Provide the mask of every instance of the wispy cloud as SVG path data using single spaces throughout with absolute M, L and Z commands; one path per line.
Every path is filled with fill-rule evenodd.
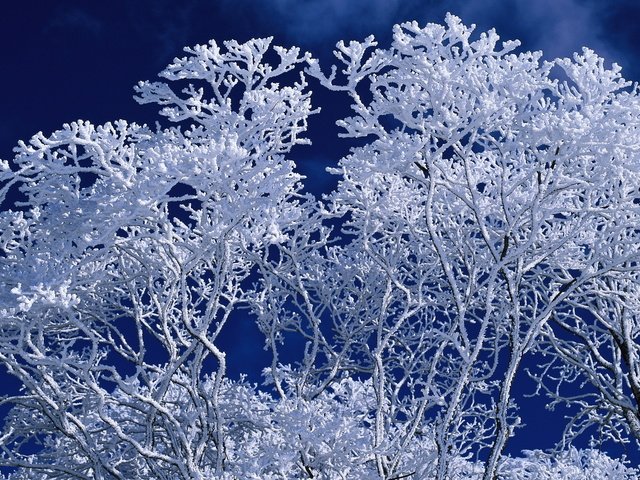
M 433 22 L 442 22 L 447 11 L 458 14 L 466 24 L 476 23 L 481 31 L 494 27 L 504 39 L 521 39 L 526 50 L 544 50 L 546 58 L 569 56 L 587 45 L 609 60 L 628 63 L 624 50 L 615 45 L 608 36 L 602 13 L 614 8 L 609 0 L 486 0 L 480 1 L 454 0 L 266 0 L 259 2 L 248 0 L 222 0 L 223 8 L 231 14 L 238 5 L 261 12 L 266 21 L 271 22 L 290 43 L 306 46 L 319 46 L 327 42 L 333 43 L 339 39 L 361 38 L 372 33 L 379 37 L 388 35 L 393 24 L 407 20 L 417 20 L 422 23 Z
M 78 7 L 61 7 L 53 16 L 45 28 L 45 31 L 62 30 L 73 30 L 78 33 L 82 33 L 97 36 L 101 34 L 103 30 L 103 24 L 100 19 L 86 11 Z
M 140 36 L 150 41 L 154 46 L 153 55 L 162 66 L 169 59 L 179 54 L 183 47 L 187 45 L 192 27 L 194 12 L 198 3 L 203 3 L 196 0 L 184 0 L 179 2 L 179 6 L 171 0 L 137 0 L 126 3 L 127 20 L 132 29 Z
M 585 46 L 592 48 L 609 61 L 616 61 L 629 71 L 635 69 L 630 52 L 636 43 L 631 37 L 621 40 L 611 35 L 607 19 L 623 5 L 627 5 L 631 0 L 514 0 L 264 0 L 258 2 L 254 0 L 184 0 L 178 5 L 171 0 L 138 0 L 126 3 L 124 18 L 119 19 L 140 37 L 148 39 L 153 45 L 153 54 L 159 69 L 174 55 L 180 55 L 183 46 L 193 43 L 194 31 L 199 31 L 198 41 L 206 41 L 207 18 L 211 18 L 210 25 L 217 29 L 209 34 L 218 40 L 229 38 L 239 31 L 254 36 L 274 34 L 278 43 L 302 46 L 321 56 L 330 54 L 331 47 L 339 40 L 361 39 L 372 33 L 384 41 L 390 36 L 392 24 L 415 19 L 421 23 L 442 22 L 447 11 L 458 14 L 466 24 L 477 23 L 479 32 L 494 27 L 504 39 L 520 39 L 525 50 L 543 50 L 547 59 L 570 55 Z M 46 28 L 74 30 L 96 36 L 108 30 L 101 19 L 91 14 L 89 9 L 67 7 L 58 9 Z
M 586 46 L 596 50 L 599 54 L 608 58 L 619 56 L 613 47 L 604 40 L 603 27 L 599 14 L 603 5 L 603 0 L 580 1 L 576 0 L 486 0 L 482 2 L 467 2 L 463 0 L 456 0 L 451 4 L 467 23 L 478 22 L 484 27 L 495 26 L 500 34 L 514 34 L 523 41 L 523 47 L 528 50 L 543 50 L 547 59 L 562 56 L 568 56 Z
M 286 36 L 288 41 L 309 45 L 320 44 L 328 41 L 333 42 L 342 38 L 347 38 L 351 35 L 365 36 L 369 34 L 383 26 L 390 28 L 402 9 L 403 0 L 274 0 L 257 3 L 250 0 L 224 0 L 225 8 L 230 11 L 239 3 L 261 10 L 281 31 Z

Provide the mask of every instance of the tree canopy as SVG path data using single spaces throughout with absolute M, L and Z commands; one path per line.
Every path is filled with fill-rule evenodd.
M 0 432 L 0 464 L 11 468 L 7 478 L 206 479 L 378 478 L 383 479 L 632 479 L 639 471 L 597 449 L 577 450 L 572 440 L 589 435 L 637 450 L 640 439 L 640 298 L 638 257 L 640 253 L 640 91 L 588 48 L 570 58 L 543 62 L 541 52 L 519 51 L 519 42 L 501 42 L 494 30 L 477 35 L 451 14 L 442 25 L 396 24 L 391 45 L 381 49 L 373 38 L 336 45 L 336 64 L 329 71 L 300 49 L 272 46 L 272 38 L 194 46 L 160 73 L 163 82 L 141 82 L 136 88 L 138 102 L 157 104 L 170 125 L 152 127 L 120 121 L 97 126 L 82 120 L 18 144 L 15 158 L 0 165 L 0 353 L 1 364 L 22 386 L 0 400 L 9 409 Z M 339 122 L 345 136 L 362 142 L 330 169 L 340 183 L 320 199 L 305 190 L 291 149 L 306 142 L 307 118 L 315 113 L 308 83 L 349 95 L 353 114 Z M 504 448 L 521 424 L 513 382 L 527 373 L 551 406 L 571 405 L 567 426 L 555 452 L 525 452 L 518 459 L 505 456 Z M 242 317 L 257 323 L 271 357 L 261 386 L 227 376 L 228 360 L 219 337 Z M 524 368 L 526 358 L 535 358 L 534 367 Z

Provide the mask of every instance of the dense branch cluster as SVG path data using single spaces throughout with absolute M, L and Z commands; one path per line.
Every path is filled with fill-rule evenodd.
M 120 121 L 99 126 L 80 121 L 18 145 L 15 158 L 0 165 L 0 359 L 6 371 L 20 381 L 21 389 L 0 399 L 8 409 L 0 433 L 0 460 L 9 478 L 186 479 L 514 479 L 635 479 L 638 471 L 596 449 L 577 451 L 570 442 L 579 435 L 593 435 L 637 449 L 640 438 L 640 156 L 640 100 L 638 90 L 588 48 L 568 59 L 543 62 L 540 53 L 517 52 L 518 42 L 500 43 L 494 30 L 472 38 L 473 30 L 449 15 L 444 25 L 407 23 L 395 27 L 391 47 L 380 50 L 373 38 L 336 45 L 337 64 L 327 75 L 314 58 L 294 48 L 271 47 L 271 39 L 195 46 L 160 73 L 167 82 L 139 83 L 137 101 L 157 104 L 174 126 L 156 129 Z M 290 152 L 304 137 L 313 108 L 307 79 L 350 96 L 354 116 L 339 121 L 345 136 L 362 140 L 329 171 L 340 179 L 337 188 L 319 200 L 305 191 Z M 553 406 L 572 404 L 571 415 L 555 454 L 536 451 L 516 459 L 504 456 L 505 446 L 521 425 L 513 383 L 529 375 Z M 231 377 L 219 336 L 241 318 L 257 322 L 271 356 L 263 388 Z

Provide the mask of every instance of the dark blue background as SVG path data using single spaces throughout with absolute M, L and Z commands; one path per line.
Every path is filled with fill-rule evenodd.
M 114 0 L 106 1 L 68 0 L 28 1 L 5 0 L 0 8 L 0 158 L 9 159 L 18 140 L 27 139 L 37 131 L 52 132 L 66 122 L 85 119 L 97 124 L 121 118 L 139 122 L 156 122 L 155 106 L 138 106 L 132 98 L 132 87 L 139 80 L 152 79 L 173 57 L 182 55 L 182 47 L 215 39 L 244 41 L 253 37 L 274 36 L 276 44 L 301 46 L 328 65 L 333 45 L 339 40 L 361 39 L 373 32 L 384 47 L 388 45 L 392 25 L 401 21 L 442 22 L 447 10 L 459 15 L 466 24 L 476 23 L 481 32 L 494 26 L 503 39 L 520 39 L 527 50 L 544 50 L 547 58 L 570 55 L 583 46 L 590 46 L 609 61 L 619 62 L 627 79 L 640 79 L 640 1 L 590 0 L 287 0 Z M 296 149 L 292 155 L 305 175 L 307 188 L 316 193 L 328 191 L 334 181 L 324 173 L 324 168 L 335 163 L 349 148 L 349 141 L 337 139 L 335 120 L 347 114 L 346 98 L 315 88 L 314 103 L 324 111 L 310 120 L 310 135 L 315 145 Z M 561 416 L 551 414 L 544 409 L 544 399 L 539 398 L 523 402 L 522 415 L 527 426 L 511 442 L 509 452 L 516 453 L 521 449 L 548 448 L 557 440 L 564 423 Z M 228 348 L 232 378 L 245 371 L 252 379 L 266 363 L 266 354 L 262 352 L 260 335 L 249 320 L 227 330 L 223 339 Z M 522 375 L 517 390 L 530 392 L 533 387 Z

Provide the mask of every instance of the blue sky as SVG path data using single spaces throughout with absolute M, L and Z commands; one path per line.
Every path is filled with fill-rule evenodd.
M 607 59 L 620 64 L 627 79 L 640 81 L 640 0 L 274 0 L 112 0 L 108 1 L 24 0 L 4 2 L 0 16 L 0 158 L 7 159 L 19 139 L 26 139 L 39 130 L 49 132 L 70 121 L 84 119 L 100 123 L 120 118 L 141 122 L 155 122 L 155 107 L 137 105 L 132 99 L 133 87 L 139 80 L 151 79 L 186 46 L 214 39 L 220 41 L 233 38 L 242 41 L 253 37 L 274 36 L 277 44 L 301 46 L 322 60 L 329 61 L 332 47 L 338 40 L 361 39 L 373 33 L 384 46 L 389 41 L 392 25 L 401 21 L 442 22 L 447 10 L 460 16 L 466 24 L 476 23 L 479 32 L 494 27 L 503 39 L 520 39 L 525 50 L 545 50 L 547 58 L 570 55 L 583 46 L 591 47 Z M 331 180 L 319 173 L 347 150 L 349 142 L 336 140 L 335 120 L 348 113 L 341 96 L 320 94 L 316 97 L 324 111 L 310 122 L 316 146 L 297 152 L 302 172 L 313 177 L 312 190 L 326 190 Z M 512 448 L 547 447 L 557 430 L 538 400 L 529 405 L 531 430 L 512 444 Z M 245 333 L 229 332 L 230 341 L 241 341 Z M 240 352 L 245 359 L 252 357 L 240 348 Z

